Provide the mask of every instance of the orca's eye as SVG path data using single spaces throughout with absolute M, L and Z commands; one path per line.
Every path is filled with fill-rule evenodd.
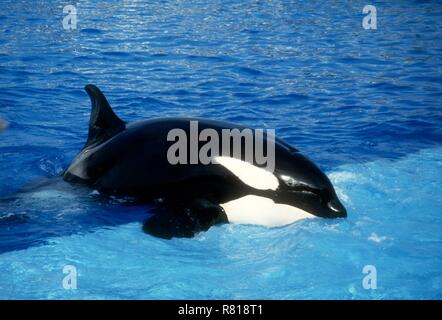
M 295 187 L 297 184 L 295 179 L 289 176 L 285 175 L 281 175 L 280 177 L 282 181 L 284 181 L 285 184 L 290 187 Z
M 331 197 L 331 193 L 326 189 L 320 189 L 301 183 L 293 178 L 293 177 L 285 175 L 281 175 L 280 177 L 283 182 L 289 187 L 291 192 L 295 192 L 314 195 L 320 198 L 321 203 L 326 204 L 330 201 Z

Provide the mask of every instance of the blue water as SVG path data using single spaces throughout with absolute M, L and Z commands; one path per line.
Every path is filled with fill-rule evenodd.
M 78 29 L 67 31 L 62 27 L 64 1 L 2 1 L 0 17 L 0 117 L 10 122 L 0 139 L 0 298 L 203 298 L 290 298 L 373 299 L 442 298 L 442 127 L 442 5 L 437 1 L 372 1 L 378 12 L 378 30 L 365 30 L 361 26 L 365 1 L 133 1 L 78 1 Z M 142 233 L 141 226 L 151 207 L 133 206 L 104 198 L 88 189 L 67 185 L 58 177 L 85 142 L 91 105 L 82 87 L 87 83 L 99 85 L 119 116 L 127 121 L 164 116 L 196 116 L 230 121 L 249 126 L 275 128 L 278 136 L 286 139 L 321 166 L 332 180 L 349 213 L 348 220 L 310 220 L 279 228 L 233 225 L 215 227 L 193 239 L 161 240 Z M 62 287 L 64 265 L 74 265 L 78 271 L 77 290 L 67 290 Z M 377 289 L 364 289 L 362 268 L 371 264 L 377 269 Z

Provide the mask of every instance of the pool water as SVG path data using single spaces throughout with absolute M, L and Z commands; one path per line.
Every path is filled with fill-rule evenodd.
M 309 1 L 135 1 L 77 2 L 77 29 L 63 30 L 65 1 L 3 1 L 0 16 L 0 116 L 10 124 L 0 135 L 0 299 L 110 299 L 192 298 L 211 299 L 313 299 L 442 299 L 442 129 L 442 5 L 436 1 L 374 1 L 378 15 L 376 31 L 362 28 L 364 1 Z M 103 90 L 117 114 L 126 121 L 165 116 L 194 116 L 230 121 L 244 125 L 276 129 L 276 133 L 314 160 L 329 176 L 348 211 L 348 219 L 333 220 L 314 219 L 276 228 L 229 224 L 215 227 L 190 239 L 161 240 L 142 233 L 141 226 L 151 207 L 129 205 L 114 199 L 106 199 L 89 189 L 65 184 L 59 176 L 86 141 L 90 102 L 82 87 L 92 82 Z M 64 289 L 64 266 L 73 265 L 77 272 L 77 289 Z M 376 289 L 364 287 L 365 266 L 376 267 Z

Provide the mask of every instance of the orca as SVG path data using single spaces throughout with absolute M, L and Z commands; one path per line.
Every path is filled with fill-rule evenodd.
M 201 130 L 209 128 L 220 133 L 224 129 L 246 128 L 229 122 L 192 118 L 159 118 L 126 123 L 115 114 L 103 93 L 95 85 L 87 84 L 85 89 L 90 98 L 92 107 L 89 124 L 88 138 L 83 148 L 62 175 L 64 180 L 76 184 L 85 184 L 105 195 L 130 199 L 137 202 L 158 204 L 144 223 L 143 230 L 151 235 L 166 239 L 177 237 L 193 237 L 196 233 L 207 230 L 213 225 L 229 223 L 253 224 L 267 226 L 283 226 L 302 219 L 315 217 L 332 218 L 342 218 L 347 216 L 346 210 L 340 201 L 329 179 L 313 162 L 303 155 L 298 150 L 279 138 L 275 138 L 274 146 L 275 166 L 274 171 L 268 171 L 262 166 L 246 161 L 241 157 L 232 157 L 226 154 L 214 155 L 212 163 L 206 164 L 171 164 L 167 157 L 168 150 L 173 143 L 167 139 L 169 131 L 179 128 L 189 133 L 189 121 L 197 121 Z

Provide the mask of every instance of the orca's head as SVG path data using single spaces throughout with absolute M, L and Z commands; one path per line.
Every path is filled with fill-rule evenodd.
M 295 206 L 316 216 L 327 218 L 343 218 L 347 216 L 347 211 L 340 201 L 332 184 L 326 175 L 310 160 L 298 152 L 292 152 L 289 158 L 284 159 L 282 168 L 274 171 L 279 181 L 279 187 L 278 200 L 287 204 Z

